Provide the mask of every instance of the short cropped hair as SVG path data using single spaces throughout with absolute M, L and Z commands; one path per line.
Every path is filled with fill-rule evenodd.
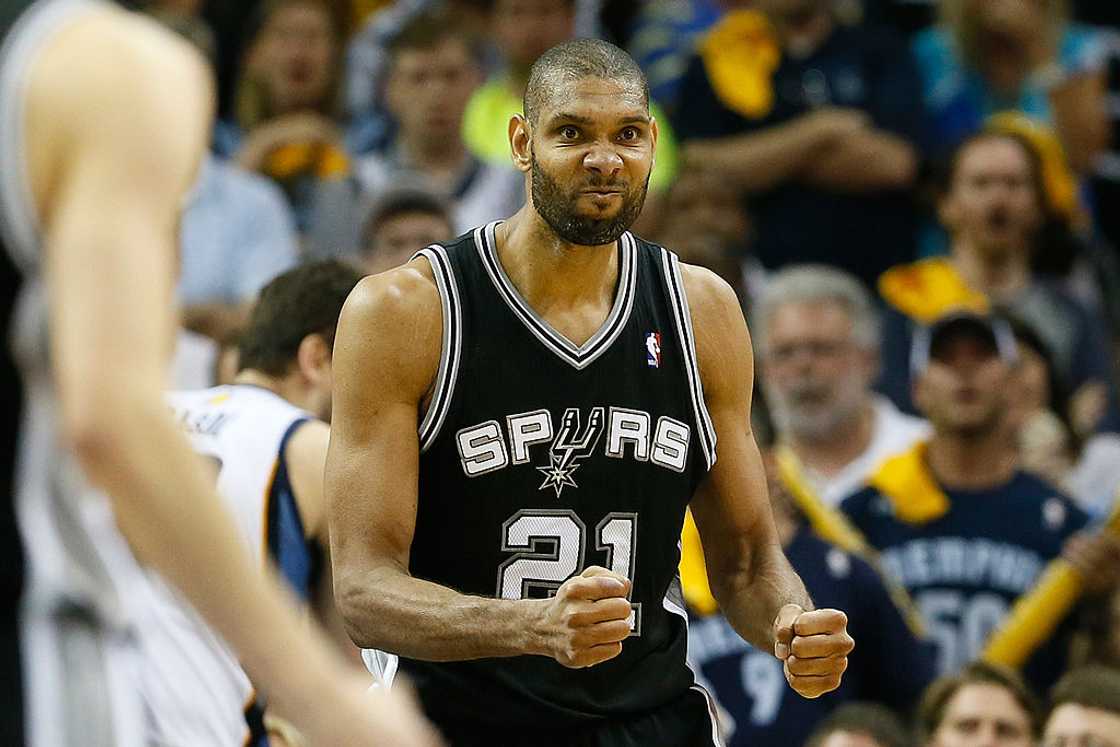
M 1039 152 L 1027 138 L 1017 133 L 988 129 L 984 129 L 972 134 L 957 144 L 944 164 L 939 179 L 942 194 L 947 195 L 952 191 L 961 162 L 966 153 L 979 144 L 994 141 L 1001 141 L 1013 143 L 1020 149 L 1029 164 L 1031 184 L 1038 204 L 1044 210 L 1047 206 L 1047 194 L 1043 174 L 1043 166 Z
M 608 42 L 596 39 L 574 39 L 554 46 L 539 57 L 532 65 L 523 100 L 524 114 L 530 124 L 535 124 L 541 110 L 564 83 L 590 78 L 617 80 L 640 89 L 644 105 L 649 108 L 649 85 L 642 70 L 627 52 Z
M 869 736 L 881 747 L 910 747 L 911 741 L 906 729 L 899 717 L 886 707 L 873 703 L 852 702 L 839 706 L 816 728 L 803 747 L 819 747 L 835 732 L 847 732 Z
M 462 42 L 476 61 L 480 59 L 478 40 L 466 30 L 450 12 L 437 10 L 421 11 L 408 19 L 389 40 L 386 47 L 390 59 L 395 60 L 403 50 L 431 50 L 447 40 L 457 40 Z
M 780 307 L 791 303 L 835 303 L 844 308 L 852 322 L 852 333 L 857 345 L 866 350 L 878 350 L 880 345 L 881 323 L 878 311 L 868 290 L 856 277 L 842 270 L 819 264 L 803 264 L 790 266 L 774 274 L 767 284 L 765 291 L 754 307 L 752 315 L 752 332 L 760 348 L 765 349 L 767 329 L 770 321 Z
M 290 370 L 296 358 L 301 343 L 308 335 L 319 334 L 332 348 L 339 315 L 346 299 L 361 278 L 361 274 L 354 267 L 336 260 L 326 260 L 299 266 L 276 277 L 262 289 L 251 313 L 247 327 L 239 339 L 240 357 L 240 370 L 253 369 L 272 376 L 282 376 Z
M 1101 710 L 1120 716 L 1120 670 L 1098 665 L 1091 665 L 1072 670 L 1063 676 L 1051 691 L 1050 704 L 1052 710 L 1064 704 L 1074 704 L 1089 708 Z
M 388 190 L 371 204 L 362 225 L 361 238 L 361 250 L 363 254 L 370 251 L 373 237 L 383 224 L 396 217 L 407 214 L 420 214 L 429 215 L 439 218 L 454 230 L 454 222 L 450 208 L 443 198 L 423 186 L 411 184 L 405 184 Z
M 1032 735 L 1037 737 L 1041 728 L 1041 706 L 1038 699 L 1020 675 L 1010 668 L 981 661 L 968 664 L 959 674 L 942 677 L 935 681 L 927 688 L 920 701 L 917 712 L 916 724 L 921 742 L 926 743 L 939 728 L 944 718 L 949 703 L 965 686 L 986 684 L 1003 688 L 1014 698 L 1028 716 Z

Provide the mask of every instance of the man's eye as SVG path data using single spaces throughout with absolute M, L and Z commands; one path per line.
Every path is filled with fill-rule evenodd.
M 560 134 L 562 138 L 571 140 L 576 139 L 579 135 L 578 129 L 572 126 L 565 126 L 560 130 Z
M 620 136 L 623 141 L 630 141 L 637 140 L 640 134 L 636 127 L 627 127 L 622 131 Z

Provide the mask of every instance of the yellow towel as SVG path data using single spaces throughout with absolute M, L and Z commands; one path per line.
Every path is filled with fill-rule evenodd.
M 928 468 L 925 443 L 919 443 L 909 450 L 885 460 L 873 475 L 868 483 L 890 501 L 897 519 L 910 524 L 924 524 L 939 518 L 947 513 L 950 507 L 949 498 L 939 486 Z
M 774 89 L 772 76 L 781 61 L 781 50 L 770 23 L 762 13 L 750 9 L 729 12 L 709 33 L 700 45 L 700 54 L 713 90 L 724 105 L 749 119 L 760 119 L 771 112 L 774 102 Z
M 921 324 L 928 324 L 953 311 L 966 310 L 983 314 L 989 311 L 990 303 L 985 295 L 969 286 L 949 261 L 943 258 L 932 258 L 892 268 L 880 276 L 878 283 L 880 294 L 887 303 L 908 317 Z

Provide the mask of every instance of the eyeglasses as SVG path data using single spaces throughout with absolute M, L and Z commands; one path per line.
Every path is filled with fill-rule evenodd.
M 833 358 L 838 357 L 853 347 L 851 341 L 845 340 L 816 340 L 797 343 L 783 343 L 769 346 L 767 352 L 769 359 L 780 364 L 794 359 L 803 351 L 813 358 Z

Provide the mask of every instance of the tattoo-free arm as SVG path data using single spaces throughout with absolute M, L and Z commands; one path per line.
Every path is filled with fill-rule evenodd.
M 790 603 L 809 611 L 814 607 L 799 576 L 791 567 L 780 546 L 769 503 L 764 470 L 750 424 L 750 411 L 753 382 L 753 359 L 747 327 L 733 290 L 707 269 L 682 266 L 696 336 L 697 354 L 708 409 L 717 433 L 719 458 L 690 504 L 701 537 L 712 591 L 728 621 L 744 638 L 762 650 L 774 651 L 774 622 L 781 608 Z

